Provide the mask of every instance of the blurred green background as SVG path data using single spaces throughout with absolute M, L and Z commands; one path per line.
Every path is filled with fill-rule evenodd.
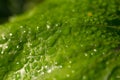
M 0 0 L 0 24 L 5 23 L 7 20 L 8 22 L 9 17 L 17 15 L 22 13 L 26 11 L 26 10 L 30 10 L 31 9 L 39 3 L 43 1 L 44 0 Z

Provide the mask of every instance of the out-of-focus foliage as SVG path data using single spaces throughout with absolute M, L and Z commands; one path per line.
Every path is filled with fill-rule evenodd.
M 6 20 L 11 16 L 23 13 L 24 12 L 27 10 L 33 9 L 33 7 L 37 5 L 39 3 L 43 1 L 44 0 L 0 0 L 0 23 L 4 22 Z

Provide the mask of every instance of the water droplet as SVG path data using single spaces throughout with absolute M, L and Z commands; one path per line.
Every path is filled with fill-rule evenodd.
M 4 54 L 4 51 L 2 51 L 1 54 Z
M 21 64 L 18 62 L 16 62 L 16 64 Z
M 20 26 L 20 28 L 23 28 L 23 26 Z
M 55 24 L 56 27 L 60 25 L 59 24 Z
M 45 66 L 46 70 L 48 67 L 49 66 Z
M 47 25 L 47 29 L 50 29 L 50 25 Z
M 46 72 L 51 73 L 53 71 L 50 69 Z
M 39 30 L 39 26 L 37 26 L 37 30 Z
M 64 66 L 60 65 L 59 68 L 62 68 Z
M 18 44 L 16 48 L 19 48 L 19 46 Z
M 70 74 L 65 75 L 68 77 L 70 77 Z
M 14 34 L 11 33 L 8 35 L 12 36 Z
M 73 61 L 69 61 L 70 65 L 72 62 Z
M 26 33 L 25 29 L 23 32 L 24 33 Z
M 86 53 L 83 55 L 88 56 L 88 54 Z
M 74 69 L 73 71 L 72 69 L 72 73 L 75 73 Z
M 94 55 L 94 53 L 91 53 L 91 55 Z
M 95 49 L 92 51 L 97 52 L 97 50 Z

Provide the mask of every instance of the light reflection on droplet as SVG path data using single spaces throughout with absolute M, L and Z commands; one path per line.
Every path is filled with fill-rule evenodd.
M 55 26 L 58 26 L 60 24 L 55 24 Z
M 24 33 L 26 33 L 25 29 L 23 32 Z
M 64 66 L 60 65 L 59 68 L 62 68 Z
M 68 77 L 70 77 L 70 74 L 65 75 Z
M 50 25 L 47 25 L 47 29 L 50 29 Z
M 74 69 L 73 71 L 72 69 L 72 73 L 75 73 Z
M 51 73 L 53 71 L 50 69 L 46 72 Z
M 37 26 L 37 31 L 39 28 L 39 26 Z
M 9 46 L 5 46 L 5 49 L 9 48 L 7 47 Z
M 97 50 L 95 49 L 92 51 L 97 52 Z
M 87 58 L 88 54 L 87 53 L 84 54 Z
M 49 66 L 45 66 L 46 70 L 48 67 Z
M 19 62 L 15 63 L 18 64 L 19 64 Z
M 12 36 L 14 34 L 11 33 L 8 35 Z
M 19 48 L 19 46 L 18 44 L 16 48 Z
M 4 51 L 2 51 L 1 54 L 4 54 Z
M 72 62 L 73 61 L 69 61 L 70 65 Z

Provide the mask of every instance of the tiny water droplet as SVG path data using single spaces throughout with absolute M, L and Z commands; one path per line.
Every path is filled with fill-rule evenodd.
M 18 64 L 19 64 L 19 62 L 15 63 Z
M 65 75 L 68 77 L 70 77 L 70 74 Z
M 23 28 L 23 26 L 20 26 L 20 28 Z
M 91 55 L 94 55 L 94 53 L 91 53 Z
M 47 25 L 47 29 L 50 29 L 50 25 Z
M 39 28 L 39 26 L 37 26 L 37 31 Z
M 19 48 L 19 46 L 18 44 L 16 48 Z
M 69 61 L 70 65 L 72 62 L 73 61 Z
M 88 56 L 88 54 L 86 53 L 83 55 Z
M 59 24 L 55 24 L 55 26 L 59 26 Z
M 12 36 L 14 34 L 11 33 L 8 35 Z
M 97 52 L 97 50 L 95 49 L 92 51 Z
M 26 33 L 25 29 L 23 32 L 24 33 Z
M 72 73 L 75 73 L 74 69 L 73 71 L 72 69 Z
M 45 66 L 46 70 L 48 67 L 49 66 Z
M 4 51 L 2 51 L 1 54 L 4 54 Z
M 59 68 L 62 68 L 64 66 L 60 65 Z

